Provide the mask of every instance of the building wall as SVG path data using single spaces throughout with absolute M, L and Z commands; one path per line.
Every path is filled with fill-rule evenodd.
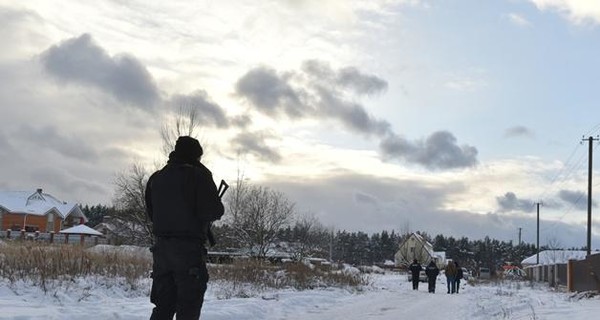
M 53 225 L 48 226 L 48 215 L 41 216 L 35 215 L 14 214 L 5 212 L 2 215 L 2 219 L 0 229 L 4 231 L 8 229 L 12 229 L 14 231 L 20 231 L 23 227 L 24 221 L 28 231 L 37 231 L 33 229 L 43 232 L 50 231 L 59 232 L 61 225 L 61 219 L 56 215 L 49 213 L 54 215 Z

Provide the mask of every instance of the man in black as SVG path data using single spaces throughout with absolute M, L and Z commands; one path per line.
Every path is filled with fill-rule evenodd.
M 425 270 L 426 274 L 428 278 L 428 292 L 431 293 L 435 293 L 435 290 L 437 277 L 439 273 L 439 269 L 434 261 L 432 259 L 428 265 Z
M 418 263 L 417 259 L 414 259 L 412 264 L 408 267 L 411 273 L 412 278 L 413 290 L 418 290 L 420 270 L 421 271 L 423 270 L 422 266 Z
M 172 320 L 176 313 L 178 320 L 199 319 L 208 280 L 206 261 L 207 250 L 204 245 L 209 237 L 210 223 L 221 218 L 224 209 L 211 173 L 200 161 L 203 151 L 197 139 L 186 136 L 178 138 L 174 151 L 170 153 L 167 165 L 150 177 L 146 187 L 145 199 L 148 215 L 152 223 L 155 242 L 153 249 L 153 281 L 150 300 L 155 305 L 150 320 Z

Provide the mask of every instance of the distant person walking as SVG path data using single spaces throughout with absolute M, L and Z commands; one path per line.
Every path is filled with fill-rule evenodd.
M 454 294 L 456 290 L 456 283 L 455 281 L 457 273 L 457 269 L 455 264 L 454 261 L 449 261 L 446 267 L 445 268 L 445 272 L 447 283 L 448 294 Z
M 455 279 L 456 284 L 455 285 L 455 291 L 458 295 L 460 287 L 460 280 L 463 279 L 463 271 L 458 262 L 455 261 L 455 266 L 457 270 L 456 278 Z
M 220 219 L 225 211 L 211 173 L 200 161 L 203 151 L 198 141 L 188 136 L 179 137 L 166 165 L 160 170 L 151 175 L 147 183 L 145 194 L 145 202 L 148 216 L 151 221 L 154 236 L 152 277 L 153 281 L 149 300 L 155 305 L 150 320 L 172 320 L 175 314 L 178 320 L 199 320 L 209 276 L 206 266 L 207 251 L 204 245 L 209 238 L 211 222 Z
M 428 280 L 428 292 L 431 293 L 435 293 L 435 289 L 437 277 L 439 273 L 439 269 L 434 261 L 432 260 L 427 266 L 425 270 Z
M 421 265 L 419 263 L 417 259 L 414 259 L 412 264 L 408 267 L 411 273 L 412 279 L 413 290 L 418 290 L 419 282 L 419 277 L 420 273 L 423 269 Z

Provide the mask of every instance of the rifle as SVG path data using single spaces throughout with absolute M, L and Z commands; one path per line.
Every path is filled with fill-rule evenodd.
M 221 180 L 217 193 L 220 200 L 223 196 L 229 187 L 229 185 L 223 180 Z M 212 225 L 211 221 L 208 226 L 208 238 L 209 244 L 212 248 L 216 243 L 214 236 L 214 235 L 211 229 Z

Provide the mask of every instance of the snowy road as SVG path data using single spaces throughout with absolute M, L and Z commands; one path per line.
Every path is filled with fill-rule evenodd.
M 405 287 L 383 291 L 372 297 L 368 294 L 364 296 L 353 296 L 335 305 L 329 307 L 325 309 L 317 307 L 312 309 L 308 309 L 306 314 L 286 318 L 290 320 L 335 319 L 369 319 L 378 320 L 397 319 L 403 317 L 415 319 L 422 318 L 425 314 L 427 319 L 445 319 L 448 315 L 452 315 L 452 319 L 464 319 L 462 306 L 468 300 L 466 295 L 447 295 L 446 293 L 430 294 L 425 291 L 422 287 L 420 291 L 408 291 L 408 286 Z
M 442 276 L 438 282 L 437 294 L 426 293 L 426 285 L 421 284 L 419 291 L 413 291 L 405 276 L 395 274 L 373 275 L 373 287 L 360 293 L 353 293 L 340 289 L 324 289 L 301 291 L 286 290 L 260 293 L 254 293 L 255 297 L 224 299 L 216 298 L 227 288 L 217 283 L 211 283 L 202 316 L 202 320 L 314 320 L 318 319 L 337 320 L 438 319 L 467 320 L 513 319 L 555 319 L 584 320 L 595 319 L 600 313 L 600 297 L 579 299 L 571 294 L 553 292 L 544 287 L 534 287 L 526 283 L 505 282 L 464 287 L 458 295 L 446 294 Z M 10 285 L 0 280 L 0 320 L 109 320 L 114 319 L 137 320 L 148 319 L 152 308 L 147 297 L 149 282 L 135 291 L 125 290 L 118 286 L 107 286 L 105 282 L 86 280 L 70 284 L 66 287 L 57 288 L 45 295 L 39 288 L 25 285 Z

